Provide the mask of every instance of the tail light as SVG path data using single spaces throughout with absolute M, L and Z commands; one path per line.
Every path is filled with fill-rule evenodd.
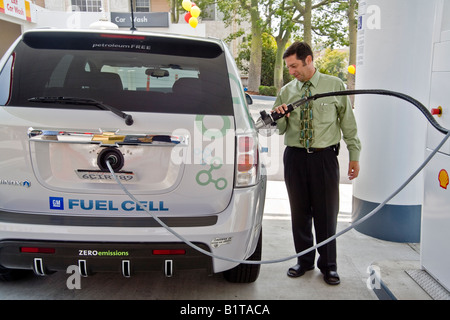
M 246 135 L 237 135 L 236 168 L 235 187 L 244 187 L 251 186 L 256 184 L 258 180 L 259 168 L 259 161 L 258 144 L 256 138 L 253 134 Z
M 153 255 L 184 255 L 186 254 L 186 250 L 182 249 L 156 249 L 152 251 Z
M 42 253 L 49 254 L 53 254 L 57 251 L 53 248 L 49 248 L 33 247 L 20 247 L 20 252 L 25 253 Z

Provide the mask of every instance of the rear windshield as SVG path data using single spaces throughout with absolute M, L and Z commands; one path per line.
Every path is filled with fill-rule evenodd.
M 63 108 L 90 108 L 87 106 L 77 105 L 38 103 L 29 101 L 41 97 L 64 97 L 93 99 L 125 111 L 226 115 L 233 115 L 233 110 L 225 54 L 220 46 L 212 42 L 162 37 L 119 34 L 48 32 L 32 32 L 24 35 L 23 41 L 17 46 L 14 53 L 13 84 L 10 98 L 7 105 L 12 106 Z

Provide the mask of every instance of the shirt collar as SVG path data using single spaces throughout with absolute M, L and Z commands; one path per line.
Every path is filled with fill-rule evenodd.
M 320 73 L 318 69 L 316 69 L 316 71 L 313 76 L 309 81 L 311 82 L 312 86 L 316 88 L 318 84 L 320 76 Z M 300 87 L 304 87 L 303 86 L 305 82 L 301 82 L 299 81 L 300 83 Z

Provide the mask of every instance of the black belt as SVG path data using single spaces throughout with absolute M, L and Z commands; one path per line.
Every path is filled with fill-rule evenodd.
M 340 147 L 340 143 L 338 143 L 338 144 L 323 148 L 300 148 L 298 149 L 306 151 L 309 155 L 310 154 L 321 152 L 327 150 L 331 150 L 337 153 L 338 152 L 339 152 Z

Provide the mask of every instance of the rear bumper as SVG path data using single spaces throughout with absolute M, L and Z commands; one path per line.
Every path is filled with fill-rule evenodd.
M 12 217 L 15 213 L 8 212 L 3 220 L 0 214 L 0 265 L 7 268 L 33 269 L 37 259 L 42 259 L 43 267 L 49 270 L 66 270 L 69 265 L 78 265 L 80 260 L 85 260 L 93 272 L 120 270 L 122 261 L 131 259 L 131 253 L 137 252 L 133 263 L 135 270 L 160 270 L 165 268 L 166 260 L 172 260 L 174 268 L 187 269 L 205 268 L 215 273 L 221 272 L 235 267 L 237 263 L 207 256 L 189 247 L 167 230 L 152 223 L 151 225 L 130 223 L 124 218 L 117 220 L 113 226 L 105 224 L 88 224 L 89 219 L 79 218 L 83 223 L 78 224 L 74 216 L 69 224 L 55 216 L 57 223 L 39 224 L 39 214 L 23 213 L 16 213 L 22 217 L 20 223 L 5 217 Z M 175 224 L 168 223 L 177 233 L 215 255 L 238 260 L 246 260 L 254 251 L 261 231 L 265 197 L 266 182 L 266 176 L 258 184 L 252 187 L 235 190 L 229 205 L 225 211 L 209 217 L 201 217 L 197 225 L 183 226 L 183 220 L 187 217 L 170 217 Z M 32 244 L 45 245 L 52 244 L 58 249 L 53 256 L 19 252 L 21 246 L 33 246 Z M 76 250 L 119 251 L 129 252 L 129 256 L 94 256 L 80 257 Z M 148 253 L 160 247 L 171 249 L 186 249 L 186 255 L 173 257 L 153 256 Z M 33 218 L 29 222 L 22 220 L 26 216 Z
M 18 241 L 4 241 L 0 242 L 0 265 L 12 269 L 32 269 L 37 275 L 46 275 L 56 271 L 66 271 L 69 266 L 76 266 L 82 276 L 87 276 L 99 272 L 118 272 L 127 277 L 139 272 L 154 271 L 163 271 L 169 278 L 176 270 L 191 269 L 205 269 L 212 273 L 212 259 L 183 243 L 102 243 L 82 242 Z M 208 247 L 203 244 L 195 244 L 208 251 Z

